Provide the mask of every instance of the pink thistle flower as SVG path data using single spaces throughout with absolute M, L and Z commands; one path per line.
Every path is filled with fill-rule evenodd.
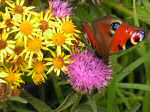
M 55 0 L 49 0 L 49 5 L 52 9 L 53 10 L 54 16 L 62 18 L 68 16 L 70 16 L 72 12 L 72 8 L 68 2 L 67 1 Z
M 80 53 L 73 56 L 73 63 L 68 66 L 68 76 L 71 84 L 74 89 L 81 92 L 86 93 L 92 93 L 90 92 L 94 89 L 101 89 L 107 86 L 111 78 L 112 72 L 111 68 L 104 63 L 102 59 L 100 59 L 96 56 L 94 52 L 87 50 L 85 51 Z

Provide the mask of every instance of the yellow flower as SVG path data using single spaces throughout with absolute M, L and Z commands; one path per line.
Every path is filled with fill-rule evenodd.
M 11 63 L 13 67 L 13 71 L 17 71 L 18 70 L 22 71 L 26 70 L 26 67 L 27 63 L 24 59 L 23 57 L 19 56 L 12 61 L 9 62 Z
M 7 62 L 12 64 L 13 65 L 13 69 L 15 70 L 20 69 L 20 70 L 24 70 L 24 69 L 26 66 L 27 62 L 25 61 L 23 56 L 20 56 L 20 55 L 24 49 L 24 46 L 23 41 L 19 40 L 17 40 L 15 46 L 16 47 L 12 50 L 14 50 L 14 54 L 8 57 Z
M 15 88 L 18 87 L 20 87 L 22 83 L 23 85 L 24 82 L 21 77 L 22 73 L 21 73 L 18 71 L 14 71 L 10 68 L 6 68 L 4 69 L 2 70 L 4 71 L 0 71 L 0 75 L 1 73 L 6 75 L 6 77 L 4 77 L 4 80 L 10 85 Z
M 13 49 L 15 48 L 15 41 L 11 40 L 8 39 L 8 35 L 9 36 L 7 32 L 5 31 L 3 31 L 1 35 L 0 33 L 0 62 L 3 63 L 4 59 L 8 56 L 15 54 L 14 53 Z
M 47 73 L 49 73 L 53 71 L 55 72 L 57 76 L 59 76 L 61 71 L 62 71 L 66 70 L 66 66 L 70 63 L 69 59 L 70 55 L 66 55 L 63 53 L 62 53 L 59 55 L 52 51 L 51 50 L 52 57 L 46 58 L 45 60 L 49 61 L 45 64 L 48 65 L 49 65 L 49 69 Z
M 5 1 L 10 2 L 10 0 L 0 0 L 0 4 L 5 4 L 7 2 Z
M 46 74 L 45 73 L 46 69 L 47 70 L 45 63 L 41 61 L 35 60 L 32 65 L 28 71 L 29 73 L 27 74 L 32 76 L 32 78 L 33 82 L 37 85 L 39 85 L 43 83 L 44 83 L 47 78 Z
M 53 28 L 55 26 L 53 21 L 54 19 L 53 14 L 52 16 L 52 12 L 50 9 L 44 12 L 42 10 L 40 14 L 39 26 L 41 31 L 44 32 L 50 33 L 49 32 L 51 31 L 49 29 Z
M 7 28 L 8 30 L 12 27 L 13 27 L 13 23 L 14 24 L 12 19 L 11 16 L 10 11 L 9 13 L 7 6 L 5 9 L 5 13 L 0 14 L 2 15 L 2 22 L 0 24 L 0 28 Z M 9 28 L 9 29 L 8 29 L 8 28 Z
M 16 2 L 10 1 L 6 1 L 6 3 L 7 3 L 9 7 L 8 8 L 12 14 L 22 14 L 20 15 L 26 14 L 24 15 L 30 14 L 34 14 L 32 10 L 33 9 L 35 8 L 32 6 L 28 7 L 24 6 L 25 0 L 16 0 Z
M 14 26 L 11 32 L 11 33 L 16 32 L 17 32 L 16 37 L 15 35 L 15 39 L 24 40 L 25 45 L 27 41 L 27 39 L 32 38 L 32 36 L 37 36 L 38 34 L 37 32 L 41 31 L 38 29 L 38 27 L 37 18 L 32 16 L 31 14 L 27 14 L 29 15 L 18 16 L 14 16 L 14 18 L 13 18 L 15 22 L 15 28 Z
M 35 37 L 31 39 L 28 39 L 26 44 L 25 47 L 25 48 L 20 55 L 21 56 L 26 56 L 24 58 L 26 62 L 28 59 L 28 66 L 31 66 L 33 58 L 36 58 L 38 60 L 42 60 L 43 58 L 43 54 L 42 50 L 48 50 L 48 48 L 46 48 L 45 43 L 42 39 L 41 35 L 40 37 Z
M 46 38 L 46 44 L 47 46 L 51 46 L 55 48 L 56 48 L 56 50 L 57 54 L 61 54 L 63 48 L 68 51 L 70 51 L 70 46 L 74 44 L 72 43 L 74 39 L 74 38 L 71 37 L 62 32 L 57 31 L 57 29 L 53 29 L 49 34 L 45 36 Z
M 76 29 L 76 27 L 69 16 L 66 17 L 62 19 L 58 18 L 57 17 L 58 24 L 58 28 L 59 26 L 60 30 L 69 35 L 73 37 L 80 37 L 78 36 L 80 32 L 80 31 Z

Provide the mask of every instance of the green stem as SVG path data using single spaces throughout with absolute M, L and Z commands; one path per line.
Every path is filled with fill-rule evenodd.
M 60 104 L 61 104 L 61 103 L 64 99 L 64 98 L 60 85 L 58 83 L 57 77 L 54 76 L 53 79 L 53 81 L 55 92 L 57 96 L 57 98 Z
M 124 7 L 122 4 L 117 3 L 110 0 L 104 0 L 104 2 L 103 3 L 108 6 L 120 11 L 121 12 L 124 14 L 128 15 L 129 16 L 133 16 L 133 12 Z
M 130 73 L 136 68 L 145 62 L 147 61 L 145 60 L 149 60 L 150 54 L 150 53 L 146 53 L 148 54 L 145 54 L 141 57 L 139 58 L 135 61 L 129 65 L 122 71 L 118 74 L 119 75 L 114 76 L 114 80 L 116 77 L 116 81 L 119 82 Z M 149 75 L 148 73 L 147 75 Z
M 97 110 L 97 106 L 95 101 L 91 95 L 87 95 L 89 103 L 92 109 L 92 112 L 99 112 Z
M 117 91 L 116 84 L 116 80 L 114 79 L 113 78 L 112 82 L 108 88 L 107 95 L 108 96 L 107 99 L 107 112 L 116 112 L 116 106 L 114 100 L 115 102 L 116 96 L 116 89 Z
M 119 83 L 118 86 L 122 88 L 131 89 L 136 89 L 145 91 L 149 91 L 150 93 L 150 86 L 148 85 L 142 84 L 128 83 Z
M 148 93 L 148 91 L 145 93 L 144 100 L 143 112 L 149 112 L 150 108 L 150 90 Z M 145 69 L 146 75 L 147 83 L 149 86 L 147 89 L 150 89 L 150 64 L 150 60 L 146 60 L 148 61 L 145 61 Z
M 110 0 L 106 0 L 103 2 L 105 6 L 106 5 L 109 7 L 114 9 L 118 11 L 122 14 L 132 17 L 134 17 L 134 15 L 132 11 L 130 10 L 129 10 L 121 4 L 114 2 Z M 138 16 L 140 20 L 148 24 L 150 24 L 148 23 L 150 22 L 145 19 L 142 18 L 144 17 L 139 15 L 141 15 L 139 11 L 139 13 Z
M 71 112 L 75 112 L 76 109 L 79 104 L 82 97 L 82 94 L 78 94 L 78 96 L 73 105 L 71 109 Z
M 107 95 L 107 112 L 116 112 L 116 109 L 113 108 L 117 106 L 115 105 L 114 101 L 116 98 L 116 90 L 117 92 L 116 83 L 116 78 L 114 78 L 118 76 L 118 73 L 121 73 L 119 72 L 123 69 L 121 69 L 119 64 L 117 63 L 118 55 L 116 54 L 114 54 L 111 59 L 112 64 L 112 68 L 113 72 L 112 77 L 114 77 L 111 82 L 112 83 L 108 86 Z
M 135 26 L 139 27 L 140 25 L 138 19 L 136 8 L 136 0 L 133 0 L 133 12 L 134 22 Z
M 45 90 L 43 86 L 39 89 L 40 91 L 39 90 L 40 95 L 40 99 L 44 101 L 45 101 Z
M 3 105 L 3 107 L 2 111 L 4 112 L 8 112 L 8 107 L 7 102 L 5 102 L 1 105 Z

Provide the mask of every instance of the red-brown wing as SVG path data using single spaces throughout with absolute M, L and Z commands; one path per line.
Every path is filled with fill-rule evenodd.
M 95 31 L 96 37 L 95 35 L 96 39 L 96 40 L 98 44 L 96 50 L 99 55 L 103 57 L 102 58 L 105 60 L 106 63 L 108 60 L 108 58 L 110 54 L 110 45 L 113 38 L 111 34 L 110 33 L 110 29 L 112 22 L 113 20 L 114 22 L 114 18 L 110 17 L 112 16 L 106 16 L 108 17 L 104 17 L 103 19 L 96 20 L 93 25 Z
M 85 38 L 87 38 L 87 39 L 91 44 L 93 48 L 96 48 L 96 45 L 97 43 L 95 39 L 96 39 L 92 28 L 90 24 L 88 22 L 84 22 L 83 25 L 83 30 L 85 33 Z

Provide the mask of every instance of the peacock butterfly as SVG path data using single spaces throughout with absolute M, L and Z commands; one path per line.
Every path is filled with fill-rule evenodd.
M 88 22 L 84 22 L 83 25 L 83 30 L 85 33 L 87 38 L 91 44 L 93 48 L 95 48 L 98 55 L 102 57 L 106 63 L 108 61 L 108 57 L 113 53 L 118 53 L 118 52 L 129 48 L 136 45 L 137 44 L 144 39 L 145 35 L 145 32 L 139 28 L 128 24 L 128 23 L 122 21 L 118 19 L 116 19 L 110 16 L 106 16 L 108 17 L 103 17 L 105 18 L 95 20 L 91 26 Z

